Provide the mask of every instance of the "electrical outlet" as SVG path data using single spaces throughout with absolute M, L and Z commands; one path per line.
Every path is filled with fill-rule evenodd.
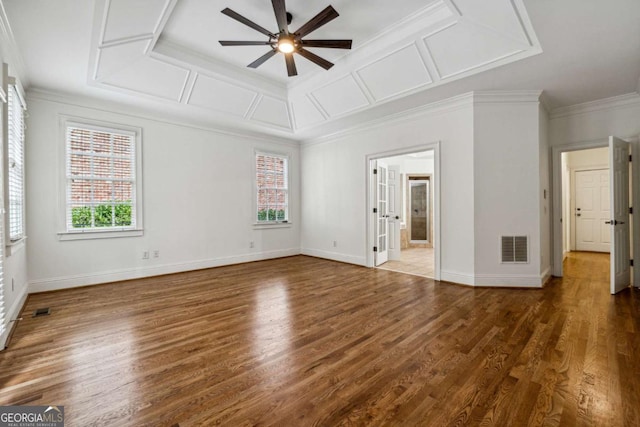
M 144 260 L 150 259 L 149 258 L 149 251 L 147 250 L 148 251 L 143 251 L 142 258 Z
M 333 242 L 333 246 L 334 248 L 337 247 L 337 241 L 334 240 Z
M 252 248 L 254 248 L 254 242 L 252 241 L 249 242 L 249 247 Z
M 154 250 L 153 253 L 153 257 L 155 258 L 159 258 L 160 254 L 160 251 L 158 250 Z

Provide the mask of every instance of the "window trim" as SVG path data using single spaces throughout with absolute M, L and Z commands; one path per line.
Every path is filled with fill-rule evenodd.
M 252 217 L 252 224 L 254 229 L 285 228 L 291 227 L 293 224 L 291 213 L 291 157 L 290 153 L 274 151 L 275 150 L 254 149 L 252 163 L 252 186 L 253 190 Z M 288 201 L 287 206 L 287 220 L 282 221 L 258 221 L 257 219 L 258 199 L 257 172 L 257 155 L 262 155 L 282 158 L 286 159 L 287 169 L 287 197 Z
M 24 90 L 18 79 L 9 75 L 9 65 L 3 62 L 2 79 L 2 93 L 4 102 L 4 106 L 2 114 L 3 126 L 3 141 L 5 141 L 2 148 L 3 184 L 3 195 L 4 235 L 5 255 L 9 256 L 20 251 L 24 246 L 25 241 L 27 237 L 26 222 L 26 202 L 25 179 L 26 136 L 23 131 L 22 146 L 23 161 L 22 168 L 22 232 L 21 236 L 15 239 L 11 240 L 11 227 L 9 185 L 9 107 L 10 85 L 15 88 L 16 94 L 23 111 L 23 126 L 26 126 L 26 104 Z
M 143 180 L 142 157 L 142 128 L 122 124 L 66 115 L 59 115 L 59 132 L 58 190 L 58 231 L 57 236 L 60 241 L 66 241 L 109 238 L 132 237 L 142 236 L 144 232 L 143 221 Z M 96 131 L 115 132 L 129 134 L 133 136 L 135 148 L 135 184 L 136 198 L 135 207 L 136 215 L 135 219 L 136 223 L 135 228 L 116 228 L 67 230 L 67 185 L 66 166 L 67 144 L 66 138 L 69 125 Z

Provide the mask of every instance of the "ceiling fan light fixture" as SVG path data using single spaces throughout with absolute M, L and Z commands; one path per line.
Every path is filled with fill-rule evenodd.
M 286 54 L 291 53 L 295 50 L 295 47 L 293 39 L 289 37 L 281 36 L 283 37 L 280 37 L 277 43 L 277 49 L 281 52 Z

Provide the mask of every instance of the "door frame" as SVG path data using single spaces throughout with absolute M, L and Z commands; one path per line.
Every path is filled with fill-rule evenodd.
M 608 136 L 601 139 L 575 142 L 568 144 L 551 147 L 552 165 L 552 225 L 551 229 L 552 235 L 552 276 L 563 277 L 563 258 L 562 235 L 563 231 L 562 220 L 562 182 L 561 159 L 561 153 L 595 148 L 608 147 L 609 141 Z M 638 135 L 630 137 L 621 137 L 631 143 L 632 153 L 634 159 L 631 178 L 633 183 L 640 183 L 640 145 Z M 640 210 L 640 185 L 634 185 L 632 191 L 631 205 Z M 640 239 L 635 238 L 632 242 L 632 249 L 634 258 L 640 258 Z M 640 274 L 637 268 L 632 269 L 634 287 L 640 287 Z M 633 230 L 640 230 L 640 214 L 633 214 Z
M 373 160 L 430 150 L 434 150 L 434 171 L 432 175 L 432 179 L 431 188 L 433 192 L 433 219 L 434 263 L 434 280 L 440 280 L 441 258 L 440 249 L 441 245 L 440 220 L 440 179 L 441 175 L 440 170 L 440 141 L 386 151 L 373 153 L 365 155 L 365 179 L 367 191 L 365 197 L 365 224 L 366 228 L 365 232 L 366 238 L 365 240 L 366 266 L 371 268 L 374 267 L 374 259 L 373 244 L 375 237 L 373 206 L 374 197 L 373 193 L 374 189 L 372 185 L 373 167 Z

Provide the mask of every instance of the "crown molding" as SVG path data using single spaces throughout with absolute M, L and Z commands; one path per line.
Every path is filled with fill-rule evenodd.
M 473 100 L 474 104 L 483 104 L 487 103 L 491 104 L 498 103 L 507 103 L 511 104 L 514 103 L 518 104 L 525 103 L 539 103 L 542 94 L 542 90 L 519 90 L 503 91 L 497 90 L 495 91 L 477 91 L 473 92 Z
M 573 105 L 564 107 L 557 108 L 551 111 L 550 119 L 554 119 L 582 114 L 609 109 L 622 108 L 630 106 L 640 106 L 640 94 L 636 92 L 626 94 L 612 97 Z
M 28 87 L 30 84 L 28 77 L 25 71 L 26 69 L 23 59 L 17 47 L 11 27 L 4 7 L 4 3 L 0 0 L 0 45 L 4 58 L 4 62 L 8 62 L 12 70 L 12 74 L 17 77 L 20 83 L 24 87 Z
M 398 112 L 384 117 L 366 121 L 348 128 L 329 134 L 320 137 L 300 140 L 303 147 L 321 144 L 325 143 L 366 130 L 371 130 L 386 126 L 408 122 L 425 115 L 440 114 L 458 110 L 467 107 L 473 107 L 474 91 L 463 94 L 410 109 Z
M 167 113 L 166 115 L 156 114 L 146 109 L 111 101 L 106 101 L 101 99 L 53 91 L 40 88 L 30 88 L 27 92 L 27 100 L 38 100 L 86 108 L 98 111 L 168 124 L 206 131 L 224 135 L 249 139 L 253 141 L 266 142 L 291 147 L 299 147 L 299 141 L 288 136 L 277 137 L 244 129 L 209 124 L 198 121 L 179 120 Z

